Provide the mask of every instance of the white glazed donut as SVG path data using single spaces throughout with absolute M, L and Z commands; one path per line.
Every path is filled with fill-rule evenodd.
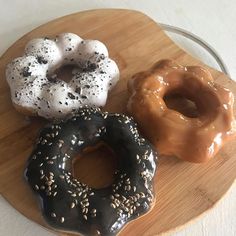
M 60 35 L 53 39 L 43 38 L 31 40 L 25 47 L 25 51 L 23 56 L 15 59 L 7 66 L 6 73 L 6 78 L 11 90 L 11 95 L 12 101 L 17 110 L 26 113 L 36 114 L 43 117 L 51 119 L 59 119 L 71 114 L 75 110 L 84 105 L 101 107 L 105 105 L 108 91 L 116 84 L 119 78 L 119 70 L 115 62 L 108 57 L 108 52 L 106 46 L 98 40 L 84 40 L 75 34 L 71 33 L 65 33 Z M 56 70 L 65 65 L 71 65 L 79 67 L 73 73 L 71 80 L 67 83 L 61 80 L 52 80 L 49 78 L 56 74 Z

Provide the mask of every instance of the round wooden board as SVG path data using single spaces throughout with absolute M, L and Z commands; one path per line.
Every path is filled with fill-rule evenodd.
M 147 69 L 155 62 L 164 58 L 171 58 L 184 65 L 202 65 L 202 63 L 189 55 L 173 43 L 156 23 L 145 15 L 139 12 L 127 10 L 98 10 L 82 12 L 60 18 L 46 24 L 25 35 L 6 51 L 0 60 L 0 73 L 1 77 L 0 86 L 0 192 L 16 209 L 30 219 L 42 225 L 47 227 L 40 213 L 35 196 L 32 193 L 23 178 L 25 163 L 32 149 L 34 141 L 39 129 L 46 122 L 41 118 L 27 119 L 16 111 L 11 104 L 9 89 L 5 80 L 5 67 L 12 59 L 22 54 L 25 45 L 30 39 L 38 37 L 51 36 L 64 32 L 73 32 L 84 38 L 97 39 L 105 43 L 109 49 L 111 57 L 118 63 L 121 73 L 121 79 L 115 88 L 110 94 L 105 110 L 112 112 L 126 112 L 126 105 L 128 97 L 126 88 L 127 80 L 136 72 Z M 236 178 L 236 141 L 232 141 L 225 146 L 213 160 L 205 164 L 193 164 L 181 161 L 174 158 L 160 158 L 158 171 L 155 181 L 155 186 L 157 194 L 157 199 L 153 210 L 144 216 L 130 223 L 121 231 L 120 235 L 138 236 L 145 235 L 154 235 L 176 229 L 213 207 L 218 200 L 226 193 Z M 222 73 L 209 68 L 217 82 L 229 88 L 236 94 L 236 84 Z

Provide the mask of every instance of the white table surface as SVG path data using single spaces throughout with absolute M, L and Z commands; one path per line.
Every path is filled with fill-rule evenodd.
M 214 47 L 221 56 L 228 67 L 232 78 L 236 80 L 236 0 L 200 0 L 196 1 L 186 0 L 148 0 L 124 0 L 120 1 L 116 0 L 92 0 L 88 1 L 84 0 L 0 0 L 0 55 L 15 41 L 29 31 L 40 25 L 58 17 L 79 11 L 98 8 L 126 8 L 139 10 L 145 13 L 157 21 L 181 27 L 194 33 L 202 38 Z M 169 234 L 176 236 L 236 236 L 236 184 L 234 184 L 224 198 L 211 210 L 201 217 L 182 228 L 176 232 Z M 14 209 L 0 196 L 0 236 L 48 236 L 55 235 L 25 218 Z

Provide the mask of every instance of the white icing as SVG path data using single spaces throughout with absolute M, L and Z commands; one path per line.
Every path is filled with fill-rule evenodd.
M 74 64 L 74 60 L 78 57 L 77 55 L 78 51 L 78 47 L 83 40 L 83 39 L 78 36 L 78 35 L 71 33 L 62 33 L 64 34 L 60 34 L 56 39 L 56 42 L 58 46 L 58 47 L 63 55 L 63 59 L 65 63 L 70 64 Z M 72 60 L 73 62 L 70 61 Z
M 45 38 L 31 40 L 26 46 L 24 56 L 15 59 L 7 66 L 6 73 L 7 81 L 11 89 L 11 95 L 13 103 L 25 108 L 35 111 L 41 116 L 51 119 L 56 118 L 63 118 L 71 113 L 73 110 L 85 105 L 96 106 L 104 106 L 106 102 L 108 92 L 117 82 L 119 78 L 119 70 L 115 62 L 108 57 L 108 52 L 106 46 L 102 43 L 96 40 L 84 40 L 75 34 L 71 33 L 65 33 L 60 35 L 53 40 Z M 61 80 L 53 81 L 48 78 L 54 73 L 56 69 L 69 64 L 76 65 L 79 69 L 74 70 L 71 80 L 67 83 Z
M 40 58 L 46 61 L 48 65 L 48 70 L 54 70 L 60 67 L 62 61 L 63 55 L 60 50 L 58 46 L 54 41 L 47 39 L 33 39 L 26 45 L 25 50 L 25 55 L 27 56 L 32 55 L 30 56 L 35 56 L 36 58 Z

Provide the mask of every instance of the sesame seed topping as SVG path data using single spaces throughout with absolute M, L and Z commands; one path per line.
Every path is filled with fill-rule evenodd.
M 91 211 L 93 214 L 97 212 L 97 211 L 94 207 Z
M 50 216 L 55 218 L 56 216 L 57 215 L 53 212 L 50 214 L 52 215 Z
M 108 113 L 101 113 L 99 109 L 86 109 L 73 110 L 74 116 L 70 121 L 70 124 L 80 124 L 72 129 L 71 133 L 64 130 L 67 124 L 66 119 L 58 125 L 54 124 L 54 128 L 50 127 L 41 137 L 39 146 L 43 150 L 41 154 L 37 154 L 38 160 L 31 162 L 39 169 L 36 173 L 36 179 L 33 183 L 37 183 L 38 188 L 42 190 L 39 194 L 44 194 L 44 199 L 49 199 L 49 204 L 53 205 L 49 208 L 51 211 L 56 205 L 50 202 L 59 200 L 63 203 L 55 210 L 59 216 L 52 212 L 46 213 L 56 218 L 57 223 L 64 223 L 65 218 L 69 225 L 70 213 L 74 218 L 74 214 L 79 215 L 80 219 L 89 220 L 95 223 L 100 221 L 94 217 L 101 217 L 108 212 L 112 212 L 114 217 L 122 219 L 135 218 L 140 214 L 147 210 L 152 199 L 152 195 L 153 191 L 151 187 L 153 175 L 153 165 L 147 164 L 154 159 L 153 152 L 148 149 L 148 153 L 145 146 L 140 147 L 141 143 L 145 141 L 144 146 L 147 142 L 142 139 L 134 125 L 132 120 L 123 115 L 116 114 L 111 117 Z M 87 134 L 93 133 L 97 139 L 105 142 L 113 148 L 113 144 L 110 144 L 111 134 L 107 136 L 109 132 L 107 123 L 115 119 L 116 125 L 122 127 L 122 131 L 131 133 L 124 136 L 126 140 L 131 137 L 135 148 L 131 147 L 132 153 L 131 157 L 128 156 L 130 152 L 127 152 L 127 157 L 132 159 L 132 166 L 131 171 L 127 169 L 122 159 L 118 168 L 115 172 L 115 181 L 110 187 L 109 191 L 105 192 L 107 195 L 100 196 L 97 191 L 76 179 L 73 174 L 73 162 L 77 153 L 82 153 L 88 144 L 86 137 Z M 88 132 L 79 131 L 81 127 L 85 128 L 84 124 L 93 124 L 94 118 L 98 111 L 99 125 L 95 124 Z M 108 206 L 111 209 L 101 209 L 102 205 L 98 201 L 103 198 L 108 201 Z M 118 148 L 113 150 L 119 155 L 119 144 Z M 133 169 L 138 170 L 136 176 L 132 171 Z M 102 123 L 99 119 L 106 119 L 106 123 Z M 81 85 L 83 91 L 87 87 Z M 140 178 L 143 181 L 137 182 Z M 126 145 L 130 145 L 129 140 Z M 42 164 L 42 168 L 37 167 Z M 63 218 L 59 215 L 63 213 Z M 145 178 L 144 182 L 141 177 Z M 45 143 L 44 147 L 41 143 Z M 52 146 L 48 145 L 52 142 Z M 51 152 L 52 148 L 55 152 Z M 51 197 L 45 197 L 46 195 Z M 64 200 L 65 206 L 63 204 Z
M 73 201 L 70 206 L 71 209 L 75 207 L 75 203 Z
M 60 178 L 63 179 L 66 177 L 63 175 L 59 175 Z
M 35 189 L 38 190 L 39 190 L 39 186 L 37 185 L 35 185 Z

